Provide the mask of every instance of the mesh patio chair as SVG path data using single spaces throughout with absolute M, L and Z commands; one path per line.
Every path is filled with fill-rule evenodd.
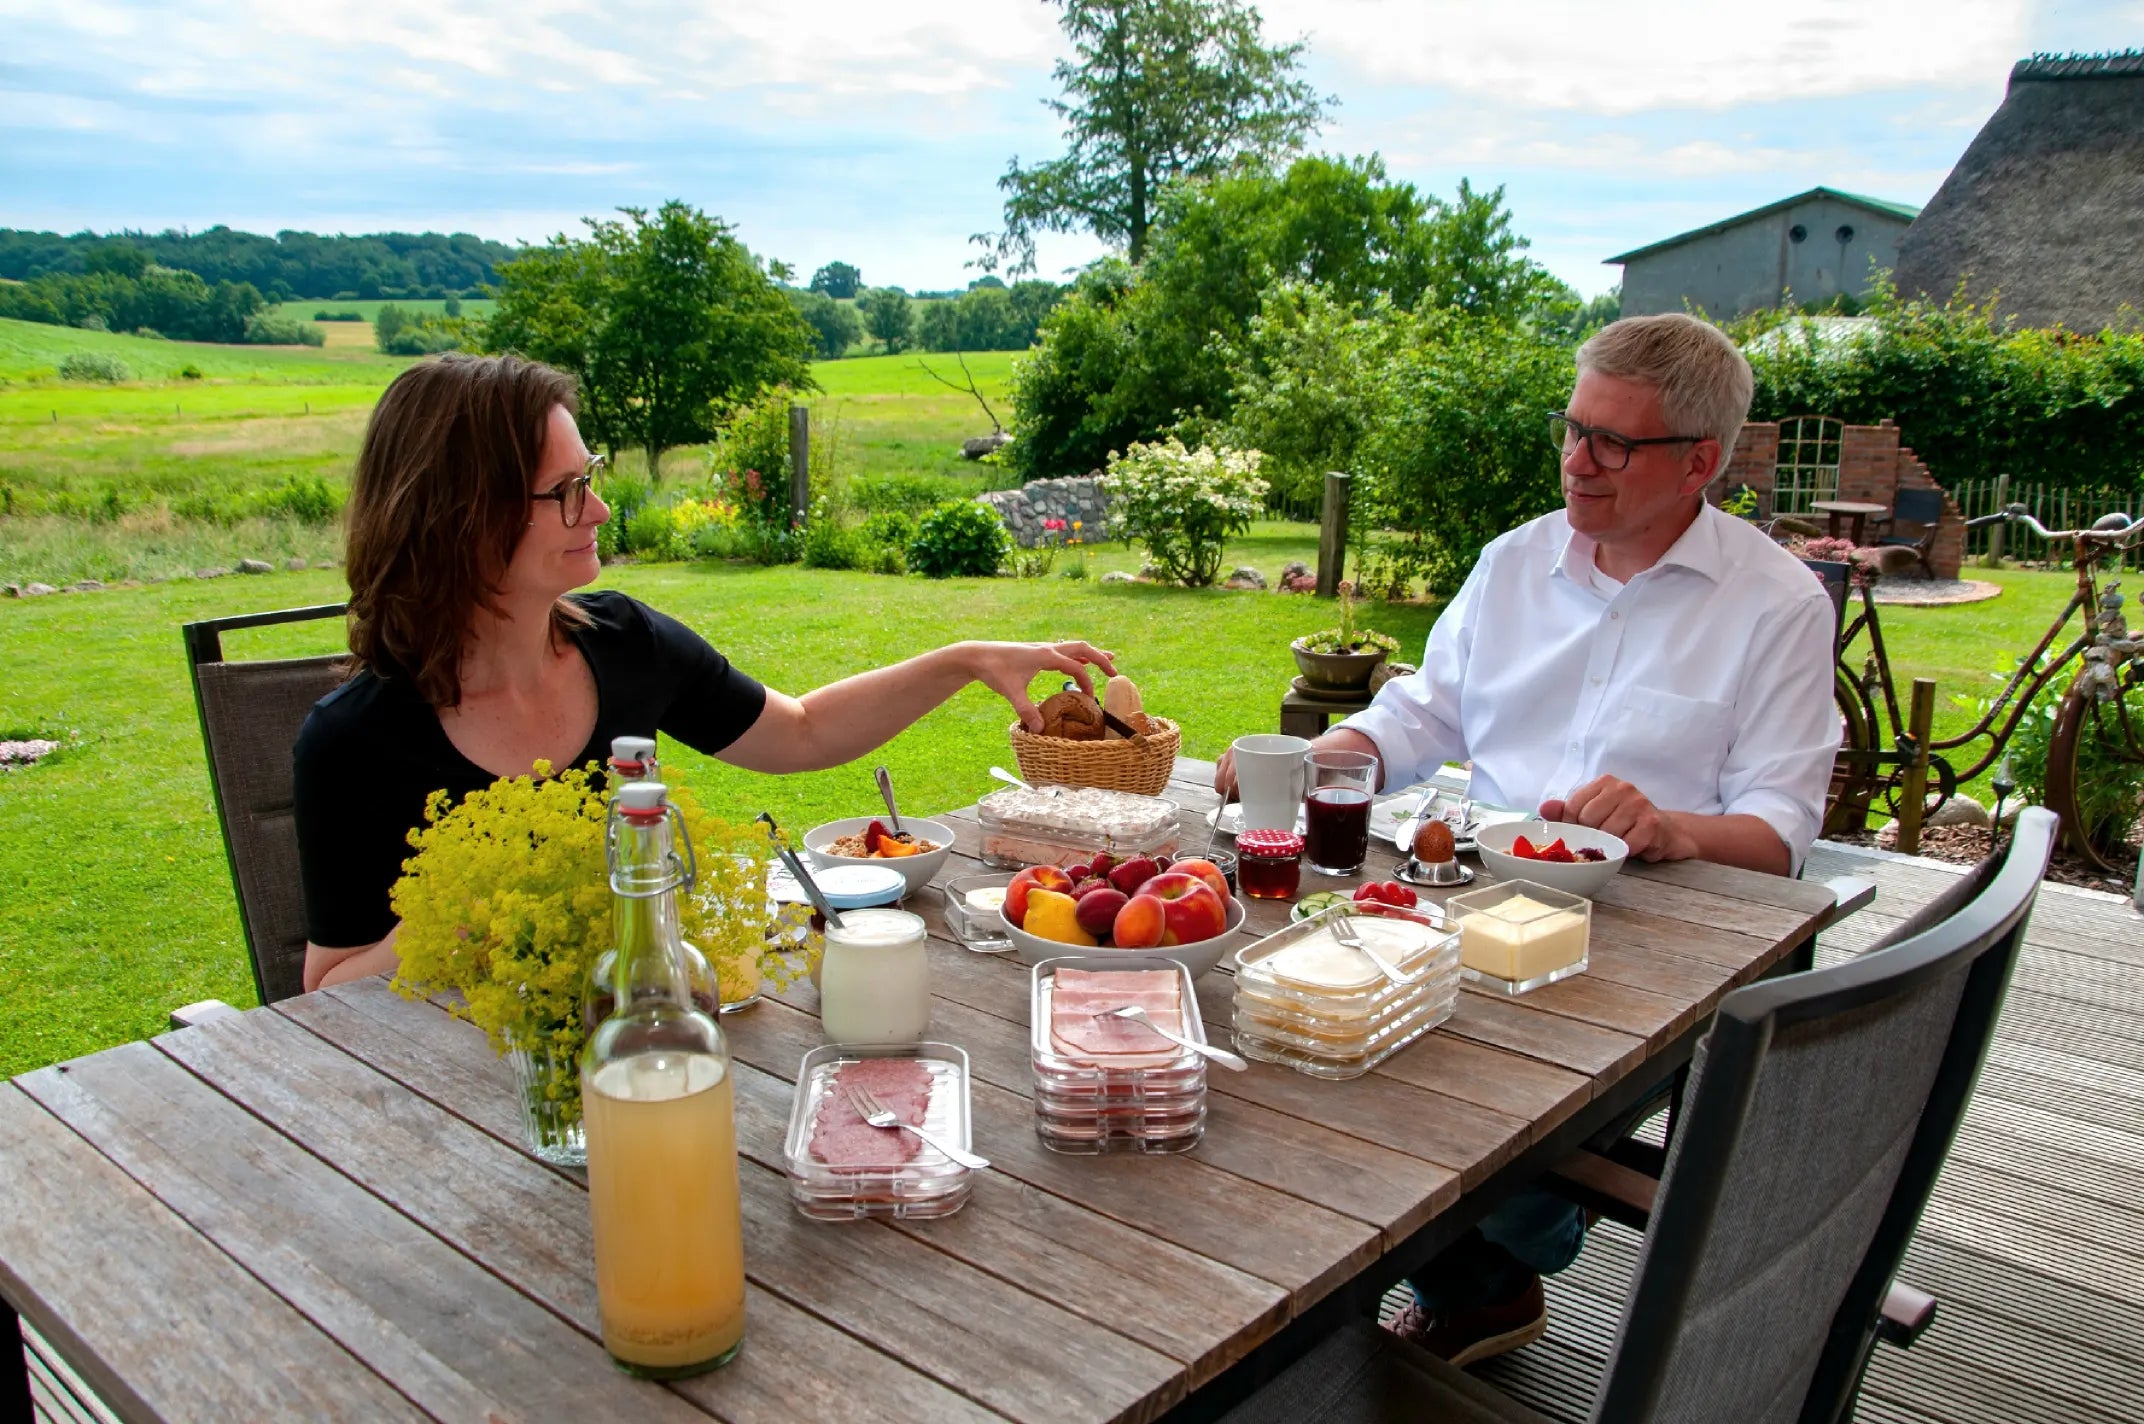
M 1724 999 L 1693 1071 L 1687 1117 L 1653 1197 L 1647 1236 L 1617 1338 L 1591 1412 L 1593 1421 L 1736 1421 L 1740 1424 L 1831 1424 L 1848 1417 L 1876 1339 L 1908 1342 L 1933 1317 L 1934 1301 L 1892 1282 L 1971 1094 L 2058 829 L 2053 815 L 2033 808 L 2021 815 L 2007 855 L 1966 878 L 1858 959 L 1742 988 Z M 1339 1424 L 1443 1420 L 1543 1424 L 1543 1416 L 1363 1320 L 1331 1335 L 1226 1417 L 1227 1424 Z
M 293 813 L 293 746 L 311 706 L 340 683 L 339 655 L 240 662 L 225 661 L 220 636 L 232 630 L 344 616 L 344 605 L 335 604 L 187 623 L 183 631 L 217 813 L 239 903 L 241 922 L 261 1004 L 301 994 L 306 931 Z M 175 1012 L 174 1022 L 192 1022 L 223 1007 L 211 1001 Z
M 1882 532 L 1874 539 L 1874 546 L 1904 548 L 1912 551 L 1924 576 L 1931 579 L 1935 577 L 1931 556 L 1944 512 L 1944 497 L 1941 491 L 1915 488 L 1904 488 L 1895 492 L 1891 515 L 1879 525 Z

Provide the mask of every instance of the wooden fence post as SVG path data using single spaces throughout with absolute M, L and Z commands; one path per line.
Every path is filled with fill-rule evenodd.
M 1343 572 L 1347 541 L 1351 479 L 1347 473 L 1327 472 L 1324 482 L 1318 561 L 1315 590 L 1319 597 L 1336 597 Z
M 2002 568 L 2003 560 L 2006 526 L 2000 523 L 1988 527 L 1988 545 L 1983 566 L 1990 568 Z M 2009 475 L 2006 471 L 1996 476 L 1995 501 L 1990 513 L 1999 512 L 2008 503 Z
M 789 442 L 792 518 L 793 525 L 801 529 L 806 522 L 810 500 L 810 472 L 809 449 L 810 432 L 809 409 L 803 405 L 791 405 L 789 412 Z
M 1908 855 L 1918 855 L 1924 813 L 1935 690 L 1935 681 L 1917 677 L 1913 683 L 1908 731 L 1913 743 L 1913 755 L 1905 770 L 1899 795 L 1897 852 Z

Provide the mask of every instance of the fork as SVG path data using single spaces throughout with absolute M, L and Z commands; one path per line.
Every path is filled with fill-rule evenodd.
M 1366 955 L 1388 980 L 1394 984 L 1404 986 L 1414 984 L 1420 975 L 1406 975 L 1365 943 L 1349 922 L 1349 917 L 1343 914 L 1332 917 L 1331 928 L 1335 940 L 1346 947 L 1354 949 Z
M 856 1085 L 844 1085 L 843 1089 L 851 1105 L 867 1124 L 877 1129 L 904 1129 L 960 1166 L 974 1170 L 982 1170 L 991 1167 L 988 1160 L 976 1154 L 957 1148 L 921 1128 L 902 1119 L 890 1110 L 867 1088 Z
M 1230 1051 L 1209 1045 L 1202 1044 L 1177 1035 L 1153 1023 L 1142 1006 L 1127 1005 L 1116 1009 L 1100 1011 L 1095 1014 L 1096 1018 L 1114 1017 L 1140 1023 L 1160 1037 L 1235 1071 L 1246 1071 L 1248 1065 L 1244 1059 Z

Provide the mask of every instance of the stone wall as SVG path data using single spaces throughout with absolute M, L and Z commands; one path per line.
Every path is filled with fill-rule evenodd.
M 1892 505 L 1899 488 L 1941 489 L 1923 461 L 1901 442 L 1900 430 L 1886 419 L 1875 426 L 1844 425 L 1842 432 L 1837 500 Z M 1756 492 L 1765 511 L 1772 510 L 1780 436 L 1778 423 L 1750 422 L 1743 425 L 1724 475 L 1708 487 L 1707 495 L 1715 504 L 1745 484 Z M 1944 513 L 1930 557 L 1937 579 L 1957 579 L 1964 557 L 1964 519 L 1955 502 L 1945 495 Z
M 1072 525 L 1079 524 L 1076 536 L 1082 543 L 1095 543 L 1107 537 L 1108 500 L 1096 476 L 1037 480 L 1015 490 L 996 491 L 977 496 L 978 501 L 995 510 L 1021 547 L 1034 547 L 1043 542 L 1044 520 L 1062 519 L 1067 527 L 1059 537 L 1061 542 L 1076 537 Z

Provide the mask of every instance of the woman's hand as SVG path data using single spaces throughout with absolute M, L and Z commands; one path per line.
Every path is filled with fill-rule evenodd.
M 1037 706 L 1028 693 L 1030 683 L 1041 673 L 1052 671 L 1070 676 L 1085 693 L 1094 694 L 1093 682 L 1085 667 L 1091 664 L 1110 676 L 1116 674 L 1112 654 L 1080 640 L 1054 643 L 975 642 L 964 645 L 972 676 L 1006 699 L 1029 732 L 1039 732 L 1043 723 Z

